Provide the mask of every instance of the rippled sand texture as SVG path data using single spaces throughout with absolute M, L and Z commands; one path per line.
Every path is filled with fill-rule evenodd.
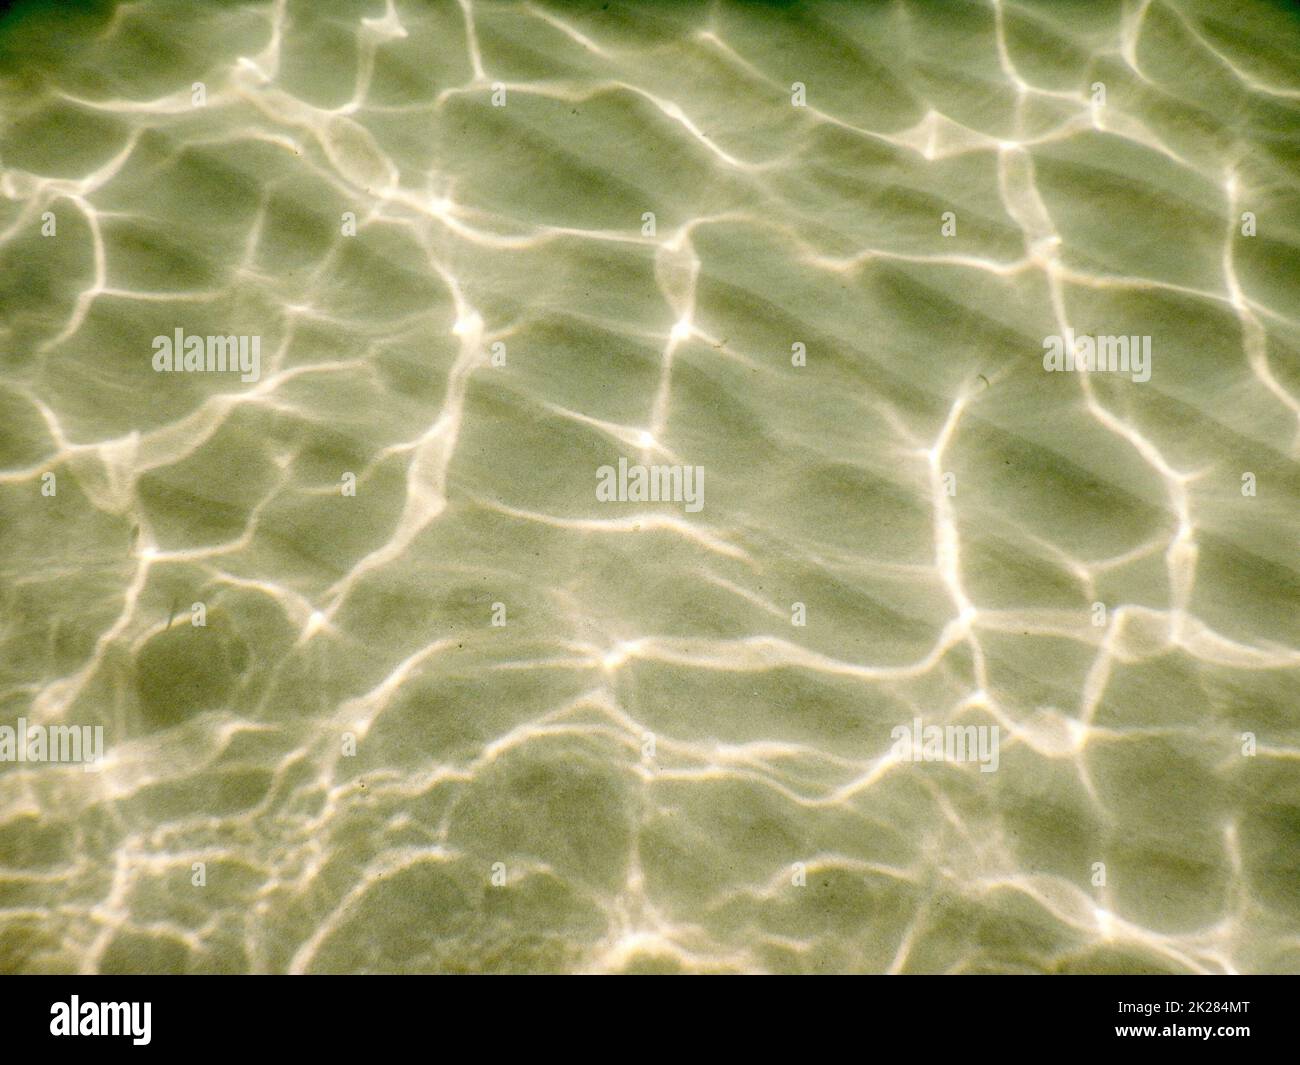
M 1296 553 L 1300 444 L 1300 20 L 1280 5 L 1253 3 L 532 4 L 307 1 L 236 5 L 145 1 L 68 13 L 20 3 L 0 27 L 0 723 L 103 725 L 108 757 L 97 773 L 66 765 L 0 765 L 0 968 L 11 971 L 1300 972 L 1300 627 Z M 262 337 L 262 378 L 153 372 L 151 339 L 176 330 Z M 1065 331 L 1152 337 L 1152 376 L 1044 372 L 1043 338 Z M 704 505 L 596 501 L 597 468 L 618 462 L 703 466 Z M 890 730 L 914 721 L 1000 727 L 999 767 L 897 759 Z

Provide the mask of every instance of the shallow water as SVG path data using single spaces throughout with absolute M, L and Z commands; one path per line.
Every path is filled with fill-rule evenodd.
M 821 972 L 1300 972 L 1300 586 L 1296 564 L 1300 442 L 1300 17 L 1266 2 L 767 4 L 301 2 L 236 5 L 142 1 L 65 10 L 19 2 L 0 26 L 0 725 L 102 727 L 104 758 L 94 766 L 0 762 L 0 970 L 29 972 L 712 971 Z M 174 333 L 259 338 L 256 373 L 155 371 L 154 358 Z M 1146 366 L 1087 373 L 1045 370 L 1045 338 L 1150 337 Z M 980 757 L 908 758 L 897 736 L 968 725 Z M 675 501 L 632 499 L 618 461 L 680 468 Z

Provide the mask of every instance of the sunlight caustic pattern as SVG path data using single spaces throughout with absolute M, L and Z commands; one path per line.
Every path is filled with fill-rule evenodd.
M 1280 4 L 1211 2 L 770 4 L 274 2 L 235 6 L 138 0 L 69 12 L 20 2 L 0 26 L 0 726 L 101 726 L 105 753 L 95 766 L 0 762 L 0 969 L 8 971 L 1300 972 L 1300 361 L 1300 19 Z M 152 343 L 175 333 L 261 338 L 257 374 L 156 372 Z M 1150 377 L 1045 370 L 1044 337 L 1150 337 Z M 620 462 L 701 470 L 702 504 L 599 500 L 596 471 Z M 900 758 L 891 733 L 914 722 L 998 729 L 997 766 Z

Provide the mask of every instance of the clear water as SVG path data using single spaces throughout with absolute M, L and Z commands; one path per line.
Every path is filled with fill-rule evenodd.
M 825 972 L 1271 972 L 1300 970 L 1300 593 L 1296 551 L 1300 469 L 1300 20 L 1291 6 L 1261 2 L 767 4 L 394 2 L 18 4 L 0 21 L 0 726 L 102 728 L 98 765 L 0 762 L 0 970 L 25 972 L 710 971 Z M 155 371 L 154 356 L 175 333 L 258 338 L 258 373 Z M 1074 336 L 1151 338 L 1148 372 L 1045 370 L 1045 341 Z M 638 501 L 626 478 L 600 500 L 601 468 L 620 462 L 702 473 L 696 500 Z M 965 726 L 997 758 L 908 758 L 895 736 Z

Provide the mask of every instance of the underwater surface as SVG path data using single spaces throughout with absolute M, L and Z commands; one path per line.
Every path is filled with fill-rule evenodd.
M 544 972 L 1195 973 L 1300 972 L 1300 16 L 1295 4 L 1201 0 L 751 3 L 350 1 L 19 3 L 0 16 L 0 970 L 8 972 Z

